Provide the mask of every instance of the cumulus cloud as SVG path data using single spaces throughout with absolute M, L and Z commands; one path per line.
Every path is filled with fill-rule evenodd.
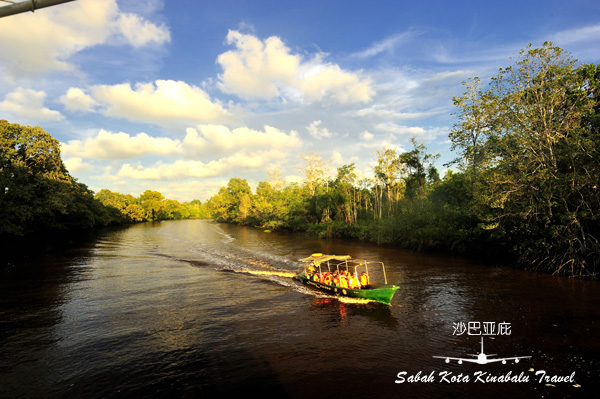
M 84 140 L 71 140 L 66 144 L 61 145 L 63 154 L 69 156 L 99 159 L 119 160 L 135 158 L 150 154 L 159 155 L 173 155 L 181 152 L 179 141 L 168 138 L 158 138 L 152 137 L 144 133 L 139 133 L 134 136 L 122 132 L 118 133 L 114 133 L 101 129 L 95 137 L 91 137 Z
M 135 14 L 127 13 L 119 15 L 118 19 L 114 23 L 114 28 L 122 37 L 126 43 L 130 44 L 135 47 L 141 47 L 151 43 L 159 43 L 168 42 L 170 39 L 168 28 L 163 25 L 159 26 L 143 19 L 143 18 Z
M 67 110 L 74 111 L 81 111 L 88 112 L 93 110 L 97 103 L 92 97 L 85 93 L 83 89 L 77 88 L 69 88 L 66 94 L 60 97 L 60 102 L 65 106 Z
M 371 141 L 374 137 L 374 135 L 368 131 L 364 131 L 360 133 L 360 138 L 365 141 Z
M 83 158 L 76 157 L 72 158 L 67 158 L 63 161 L 66 168 L 71 174 L 81 173 L 88 172 L 93 169 L 93 166 L 84 162 L 82 159 Z
M 278 37 L 272 36 L 263 41 L 251 35 L 229 30 L 226 42 L 236 48 L 220 55 L 217 60 L 224 72 L 219 76 L 219 88 L 224 92 L 234 94 L 245 99 L 253 99 L 272 100 L 280 97 L 286 100 L 310 102 L 325 100 L 331 100 L 342 104 L 370 101 L 375 93 L 370 78 L 363 78 L 357 73 L 345 71 L 337 65 L 325 62 L 321 53 L 307 60 L 298 54 L 292 54 L 290 49 Z
M 222 176 L 226 176 L 230 171 L 242 168 L 246 170 L 260 169 L 273 160 L 285 158 L 286 153 L 278 150 L 266 150 L 251 152 L 242 150 L 229 156 L 208 162 L 204 162 L 196 160 L 177 160 L 171 163 L 158 162 L 154 166 L 148 167 L 144 167 L 140 164 L 124 164 L 118 172 L 118 176 L 122 178 L 128 178 L 144 180 L 167 180 L 183 178 L 204 178 Z
M 334 166 L 340 166 L 344 164 L 345 163 L 344 158 L 340 152 L 336 150 L 335 149 L 332 153 L 331 161 Z
M 133 87 L 128 83 L 113 85 L 99 85 L 90 87 L 89 89 L 94 99 L 102 105 L 107 116 L 123 118 L 133 121 L 148 122 L 157 124 L 182 123 L 215 122 L 228 119 L 229 115 L 219 102 L 213 102 L 207 93 L 197 86 L 190 85 L 182 81 L 164 80 L 158 80 L 154 82 L 138 83 Z
M 227 43 L 236 45 L 236 50 L 227 51 L 219 56 L 217 61 L 223 69 L 223 73 L 220 77 L 220 87 L 223 91 L 236 94 L 244 98 L 270 99 L 280 95 L 279 87 L 292 80 L 300 64 L 300 56 L 289 54 L 289 50 L 278 37 L 271 37 L 263 41 L 251 35 L 245 35 L 235 31 L 229 31 L 227 38 Z
M 318 139 L 334 137 L 334 133 L 329 131 L 327 128 L 324 128 L 320 127 L 322 120 L 318 120 L 313 122 L 307 127 L 308 132 L 309 130 L 310 135 Z
M 43 91 L 38 91 L 30 89 L 18 88 L 7 94 L 4 101 L 0 102 L 0 110 L 17 118 L 24 118 L 28 121 L 33 122 L 38 122 L 59 121 L 64 119 L 64 116 L 59 112 L 48 108 L 43 105 L 47 94 Z
M 246 148 L 248 149 L 257 148 L 283 149 L 301 147 L 302 143 L 296 131 L 292 131 L 288 134 L 280 130 L 270 126 L 264 126 L 264 131 L 258 131 L 247 127 L 243 127 L 232 129 L 222 125 L 198 125 L 197 129 L 193 128 L 188 128 L 186 132 L 186 136 L 183 142 L 183 147 L 186 152 L 191 153 L 222 152 L 238 148 Z
M 0 65 L 11 77 L 35 76 L 41 73 L 52 71 L 64 71 L 77 69 L 67 60 L 74 54 L 84 49 L 101 44 L 126 44 L 138 47 L 150 44 L 161 44 L 170 41 L 170 33 L 167 27 L 154 24 L 135 14 L 125 14 L 120 11 L 116 0 L 81 0 L 74 2 L 46 9 L 42 12 L 18 14 L 2 20 L 2 35 L 0 35 Z
M 225 154 L 230 154 L 240 150 L 259 150 L 263 151 L 278 150 L 285 150 L 301 147 L 303 143 L 296 132 L 292 131 L 288 134 L 278 129 L 268 126 L 264 126 L 264 132 L 244 127 L 232 129 L 222 125 L 199 125 L 195 128 L 187 128 L 183 140 L 174 139 L 166 137 L 153 137 L 143 132 L 133 135 L 123 132 L 115 133 L 102 129 L 94 136 L 81 140 L 70 140 L 66 143 L 61 143 L 62 153 L 66 156 L 93 159 L 116 160 L 126 160 L 151 155 L 176 156 L 187 158 L 192 158 L 200 156 L 213 157 Z M 230 158 L 230 162 L 236 159 L 237 154 Z M 243 157 L 248 162 L 248 156 Z M 257 163 L 259 158 L 253 158 Z

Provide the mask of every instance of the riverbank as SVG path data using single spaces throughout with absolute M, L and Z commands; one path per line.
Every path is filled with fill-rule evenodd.
M 309 235 L 321 238 L 331 238 L 354 239 L 360 242 L 370 243 L 382 246 L 407 250 L 417 253 L 440 254 L 445 254 L 464 257 L 486 263 L 499 264 L 509 267 L 517 267 L 518 255 L 499 243 L 494 244 L 475 226 L 470 229 L 445 229 L 439 226 L 426 226 L 421 229 L 415 228 L 409 223 L 399 223 L 395 220 L 374 220 L 370 221 L 360 221 L 354 225 L 337 222 L 329 222 L 307 225 L 304 232 Z

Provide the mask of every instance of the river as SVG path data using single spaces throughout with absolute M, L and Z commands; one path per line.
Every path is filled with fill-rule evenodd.
M 600 383 L 600 292 L 598 282 L 568 279 L 475 263 L 458 257 L 418 254 L 347 240 L 319 240 L 297 233 L 265 233 L 259 229 L 195 220 L 139 224 L 100 232 L 91 239 L 62 252 L 17 263 L 0 274 L 0 398 L 193 398 L 257 394 L 263 398 L 480 397 L 544 398 L 557 397 L 596 397 Z M 332 297 L 306 287 L 290 277 L 299 269 L 298 259 L 317 252 L 384 261 L 389 282 L 400 286 L 390 305 Z M 476 358 L 483 341 L 488 359 L 525 356 L 520 362 L 468 363 L 444 358 Z

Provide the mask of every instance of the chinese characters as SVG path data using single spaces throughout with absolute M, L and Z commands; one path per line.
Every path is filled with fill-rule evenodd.
M 462 335 L 466 333 L 468 335 L 484 335 L 488 336 L 507 335 L 511 335 L 511 324 L 506 322 L 487 322 L 471 321 L 467 323 L 463 322 L 453 322 L 453 335 Z

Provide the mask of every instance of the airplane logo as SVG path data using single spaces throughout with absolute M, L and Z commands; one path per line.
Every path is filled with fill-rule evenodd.
M 445 359 L 445 362 L 448 363 L 452 360 L 457 360 L 459 365 L 465 362 L 469 362 L 481 364 L 486 364 L 494 362 L 502 362 L 502 364 L 506 364 L 506 362 L 512 360 L 518 364 L 520 359 L 531 358 L 531 356 L 508 357 L 506 358 L 495 358 L 491 359 L 488 357 L 496 356 L 496 354 L 485 354 L 483 347 L 483 336 L 481 339 L 481 351 L 478 355 L 470 354 L 468 355 L 476 358 L 459 358 L 444 356 L 433 356 L 433 358 L 438 358 Z

